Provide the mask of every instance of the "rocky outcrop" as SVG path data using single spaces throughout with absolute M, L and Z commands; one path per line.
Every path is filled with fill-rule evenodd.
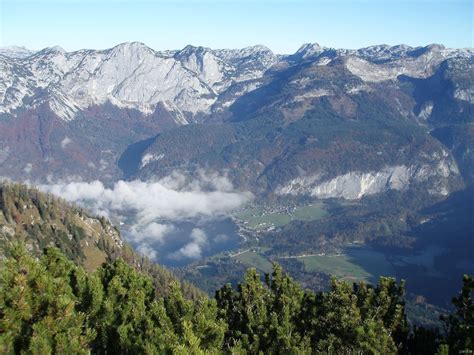
M 438 45 L 416 48 L 405 46 L 374 46 L 357 50 L 333 49 L 314 44 L 305 44 L 295 54 L 288 56 L 275 55 L 267 48 L 260 45 L 234 50 L 213 50 L 208 48 L 188 46 L 181 50 L 157 52 L 139 42 L 121 44 L 108 50 L 83 50 L 68 52 L 58 46 L 35 52 L 20 48 L 0 48 L 0 112 L 14 115 L 18 109 L 31 109 L 46 103 L 63 120 L 71 120 L 77 117 L 77 113 L 94 105 L 99 105 L 109 102 L 120 108 L 132 108 L 150 115 L 160 102 L 185 116 L 192 117 L 197 114 L 208 113 L 225 109 L 239 97 L 261 86 L 267 70 L 276 64 L 280 66 L 308 61 L 314 62 L 315 66 L 324 66 L 342 60 L 349 71 L 366 82 L 371 83 L 395 79 L 402 74 L 417 78 L 425 78 L 433 73 L 439 64 L 447 58 L 472 58 L 473 50 L 450 50 Z M 461 100 L 471 100 L 470 90 L 457 90 L 454 95 Z
M 322 179 L 320 175 L 314 175 L 307 177 L 300 177 L 292 180 L 285 185 L 278 188 L 276 192 L 281 195 L 288 194 L 294 195 L 305 194 L 322 199 L 331 198 L 340 198 L 350 200 L 356 200 L 368 195 L 385 192 L 389 190 L 407 190 L 411 185 L 426 182 L 428 183 L 428 192 L 431 194 L 445 196 L 451 192 L 449 187 L 451 178 L 460 174 L 457 165 L 449 156 L 445 151 L 441 157 L 433 153 L 431 165 L 427 163 L 415 164 L 409 166 L 405 165 L 387 166 L 377 171 L 370 171 L 366 172 L 358 171 L 351 171 L 344 174 L 328 179 Z
M 157 52 L 141 43 L 134 42 L 122 44 L 107 50 L 82 50 L 68 53 L 59 47 L 48 48 L 25 57 L 14 57 L 0 56 L 0 67 L 2 71 L 0 78 L 0 112 L 12 114 L 19 108 L 33 108 L 45 102 L 49 103 L 51 110 L 64 120 L 72 120 L 80 110 L 109 102 L 121 108 L 134 108 L 146 114 L 152 113 L 159 102 L 178 111 L 192 114 L 207 112 L 220 94 L 233 84 L 258 79 L 278 58 L 268 49 L 262 46 L 251 47 L 240 50 L 212 50 L 207 48 L 188 46 L 180 51 L 171 51 Z M 238 94 L 246 93 L 245 87 Z

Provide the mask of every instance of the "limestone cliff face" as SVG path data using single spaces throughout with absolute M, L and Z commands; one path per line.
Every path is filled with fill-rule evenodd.
M 277 61 L 277 57 L 269 49 L 262 46 L 249 47 L 239 50 L 212 50 L 208 48 L 188 46 L 180 51 L 169 51 L 157 52 L 141 43 L 135 42 L 121 44 L 108 50 L 83 50 L 72 52 L 66 52 L 60 47 L 47 48 L 41 51 L 23 56 L 8 55 L 11 51 L 0 52 L 0 113 L 14 114 L 17 109 L 32 109 L 45 102 L 57 116 L 66 121 L 73 120 L 81 110 L 108 102 L 120 108 L 132 108 L 151 115 L 159 102 L 169 106 L 171 111 L 177 111 L 177 118 L 183 112 L 192 115 L 198 113 L 208 112 L 220 94 L 236 83 L 251 81 L 261 78 L 266 70 Z M 242 86 L 237 94 L 242 95 L 256 85 Z
M 426 183 L 429 194 L 445 196 L 450 193 L 450 180 L 459 176 L 459 170 L 454 160 L 449 156 L 447 152 L 443 151 L 441 155 L 435 153 L 429 157 L 432 162 L 425 162 L 408 166 L 404 165 L 387 166 L 377 171 L 350 171 L 344 174 L 328 179 L 322 179 L 320 175 L 316 175 L 294 179 L 284 186 L 281 186 L 276 192 L 279 194 L 307 194 L 319 198 L 341 198 L 351 200 L 359 199 L 365 196 L 388 191 L 389 190 L 406 190 L 413 184 Z
M 434 73 L 441 63 L 447 59 L 454 58 L 472 60 L 473 49 L 447 49 L 438 45 L 415 48 L 407 46 L 375 46 L 354 50 L 325 48 L 315 44 L 305 44 L 294 55 L 276 55 L 269 49 L 260 45 L 240 49 L 218 50 L 201 47 L 187 46 L 181 50 L 156 51 L 139 42 L 121 44 L 107 50 L 81 50 L 69 53 L 60 47 L 52 47 L 35 52 L 22 48 L 0 48 L 0 113 L 14 114 L 20 109 L 33 109 L 46 102 L 56 115 L 66 121 L 74 120 L 79 112 L 95 105 L 110 103 L 120 108 L 132 108 L 147 114 L 152 114 L 159 103 L 164 103 L 179 115 L 184 113 L 190 116 L 225 109 L 239 97 L 265 84 L 264 76 L 268 69 L 298 62 L 311 61 L 323 67 L 342 60 L 346 69 L 366 83 L 374 83 L 393 80 L 402 75 L 418 78 L 426 78 Z M 453 94 L 457 99 L 472 102 L 472 88 L 457 88 Z M 307 94 L 306 98 L 330 94 L 327 90 Z M 356 90 L 369 90 L 366 85 L 358 88 L 348 88 L 352 93 Z
M 111 182 L 124 178 L 154 179 L 171 174 L 175 170 L 190 172 L 201 169 L 232 171 L 235 185 L 259 193 L 303 191 L 314 196 L 340 196 L 354 198 L 390 189 L 403 189 L 412 184 L 426 181 L 421 176 L 428 175 L 426 187 L 433 194 L 450 193 L 450 182 L 457 177 L 454 167 L 448 177 L 443 177 L 437 162 L 422 158 L 421 153 L 430 154 L 442 145 L 455 157 L 466 183 L 472 181 L 474 161 L 473 156 L 473 49 L 448 49 L 438 45 L 419 47 L 378 45 L 355 50 L 326 48 L 317 44 L 305 44 L 293 55 L 276 55 L 263 46 L 223 50 L 189 46 L 179 50 L 156 51 L 141 43 L 122 43 L 110 49 L 67 52 L 58 46 L 33 52 L 13 48 L 0 50 L 0 176 L 22 181 L 26 179 L 37 182 L 96 180 Z

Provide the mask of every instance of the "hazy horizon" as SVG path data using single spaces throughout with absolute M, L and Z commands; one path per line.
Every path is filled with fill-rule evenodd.
M 264 45 L 276 53 L 286 54 L 293 53 L 304 43 L 317 43 L 332 48 L 361 48 L 379 44 L 397 45 L 404 44 L 414 47 L 438 43 L 450 48 L 467 48 L 473 46 L 472 5 L 471 1 L 435 1 L 413 0 L 400 1 L 307 1 L 222 1 L 206 0 L 186 1 L 143 1 L 132 2 L 123 0 L 89 1 L 30 0 L 3 0 L 0 5 L 0 47 L 16 45 L 36 50 L 57 45 L 69 52 L 82 49 L 104 49 L 113 47 L 119 43 L 139 41 L 158 51 L 183 48 L 189 44 L 217 49 L 224 48 L 241 48 L 257 44 Z
M 21 48 L 36 52 L 49 48 L 53 48 L 57 47 L 61 48 L 68 53 L 78 52 L 84 50 L 93 50 L 102 51 L 111 49 L 115 47 L 129 43 L 140 43 L 157 52 L 174 51 L 180 51 L 189 46 L 197 48 L 201 47 L 213 50 L 236 50 L 258 46 L 262 46 L 267 48 L 277 55 L 290 55 L 295 53 L 303 46 L 307 44 L 317 44 L 324 48 L 333 49 L 340 49 L 355 50 L 377 46 L 383 46 L 385 45 L 393 47 L 398 46 L 408 46 L 415 49 L 416 48 L 426 47 L 432 45 L 439 45 L 443 46 L 447 49 L 471 49 L 474 47 L 449 47 L 441 43 L 429 43 L 416 46 L 411 46 L 404 43 L 393 44 L 379 43 L 375 43 L 371 45 L 363 47 L 334 47 L 315 42 L 307 43 L 303 43 L 293 52 L 289 52 L 285 53 L 277 52 L 267 45 L 261 43 L 248 45 L 241 47 L 225 47 L 219 48 L 203 46 L 198 44 L 188 44 L 181 48 L 171 48 L 159 50 L 139 40 L 135 41 L 121 42 L 106 48 L 97 48 L 87 47 L 71 50 L 67 50 L 61 46 L 52 44 L 52 45 L 40 48 L 30 48 L 23 46 L 14 44 L 5 46 L 0 46 L 1 49 L 10 48 Z

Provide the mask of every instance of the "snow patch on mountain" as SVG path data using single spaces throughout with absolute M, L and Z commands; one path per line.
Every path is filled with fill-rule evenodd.
M 146 114 L 152 114 L 158 102 L 166 102 L 176 116 L 176 120 L 181 124 L 187 124 L 185 112 L 193 114 L 201 112 L 208 113 L 220 94 L 236 82 L 243 82 L 263 76 L 264 72 L 277 60 L 277 56 L 262 46 L 249 47 L 242 50 L 213 50 L 206 48 L 189 46 L 181 51 L 171 51 L 157 52 L 141 43 L 134 42 L 122 44 L 107 50 L 82 50 L 69 53 L 58 47 L 47 48 L 23 59 L 0 57 L 0 112 L 10 113 L 22 106 L 25 99 L 37 105 L 47 101 L 51 109 L 61 118 L 67 121 L 75 118 L 78 111 L 108 102 L 119 107 L 136 109 Z M 44 90 L 48 91 L 50 96 L 44 98 Z M 31 103 L 27 108 L 35 108 Z M 248 92 L 243 90 L 241 94 Z
M 446 49 L 442 46 L 438 45 L 431 45 L 425 47 L 413 48 L 406 46 L 394 50 L 397 46 L 393 47 L 383 46 L 383 50 L 377 51 L 372 47 L 362 49 L 348 55 L 345 61 L 347 69 L 352 73 L 367 82 L 377 82 L 397 79 L 401 74 L 415 78 L 426 78 L 432 75 L 437 67 L 444 61 L 449 58 L 470 58 L 474 55 L 474 51 L 470 50 L 458 50 Z M 381 51 L 384 55 L 379 55 Z
M 416 78 L 425 78 L 433 74 L 442 62 L 449 58 L 473 58 L 473 49 L 452 50 L 438 45 L 414 48 L 404 45 L 396 46 L 378 45 L 357 50 L 325 48 L 317 44 L 305 44 L 295 54 L 288 56 L 275 55 L 270 49 L 260 45 L 237 49 L 223 49 L 215 50 L 203 47 L 188 46 L 181 50 L 156 51 L 139 42 L 121 44 L 107 50 L 83 50 L 68 52 L 59 47 L 46 48 L 41 51 L 7 56 L 0 51 L 0 113 L 14 114 L 19 109 L 32 109 L 46 103 L 62 120 L 69 121 L 77 117 L 78 112 L 94 105 L 99 105 L 109 102 L 118 107 L 138 110 L 147 115 L 152 114 L 159 103 L 163 103 L 175 117 L 177 124 L 185 124 L 196 115 L 223 110 L 228 107 L 240 97 L 264 84 L 268 69 L 279 66 L 284 67 L 301 60 L 310 61 L 316 66 L 329 65 L 334 61 L 342 60 L 349 71 L 368 83 L 392 80 L 403 74 Z M 457 99 L 472 102 L 472 89 L 457 88 L 453 94 Z M 347 89 L 348 94 L 368 90 L 365 85 Z

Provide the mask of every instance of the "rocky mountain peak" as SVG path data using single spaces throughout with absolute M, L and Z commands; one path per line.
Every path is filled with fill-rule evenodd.
M 262 55 L 268 54 L 273 55 L 273 52 L 267 47 L 263 45 L 259 44 L 258 45 L 250 46 L 237 51 L 242 57 L 252 55 Z
M 211 49 L 206 47 L 201 46 L 187 45 L 184 48 L 176 52 L 175 56 L 178 57 L 188 56 L 194 54 L 198 54 L 202 55 L 203 54 L 211 51 Z
M 55 46 L 51 47 L 47 47 L 37 52 L 37 55 L 60 55 L 65 55 L 68 53 L 60 46 Z
M 0 55 L 7 57 L 16 59 L 20 59 L 25 58 L 31 55 L 35 52 L 23 46 L 7 46 L 5 47 L 1 47 L 0 50 Z
M 141 42 L 126 42 L 118 45 L 114 47 L 109 50 L 107 50 L 111 55 L 127 57 L 134 57 L 148 55 L 155 55 L 155 51 Z
M 140 42 L 126 42 L 106 50 L 81 50 L 67 53 L 62 47 L 50 47 L 23 58 L 2 55 L 3 69 L 0 85 L 0 112 L 13 113 L 20 107 L 27 110 L 35 107 L 34 103 L 49 101 L 52 111 L 65 120 L 73 120 L 78 112 L 91 106 L 109 103 L 120 108 L 133 108 L 150 115 L 159 103 L 167 102 L 167 106 L 191 119 L 197 114 L 209 114 L 214 108 L 222 109 L 229 106 L 239 97 L 257 88 L 263 83 L 266 70 L 278 63 L 296 63 L 301 60 L 316 61 L 318 65 L 325 65 L 337 58 L 345 58 L 349 71 L 367 81 L 391 80 L 401 74 L 417 77 L 427 77 L 444 59 L 458 56 L 472 58 L 472 49 L 452 50 L 436 44 L 424 47 L 413 48 L 405 45 L 378 45 L 357 50 L 331 49 L 315 43 L 305 43 L 295 54 L 288 56 L 277 55 L 261 44 L 238 49 L 218 49 L 189 45 L 178 51 L 156 51 Z M 45 88 L 53 96 L 44 98 Z
M 295 56 L 306 59 L 307 58 L 317 56 L 324 52 L 327 48 L 326 48 L 322 46 L 317 43 L 305 43 L 299 48 L 295 54 Z

